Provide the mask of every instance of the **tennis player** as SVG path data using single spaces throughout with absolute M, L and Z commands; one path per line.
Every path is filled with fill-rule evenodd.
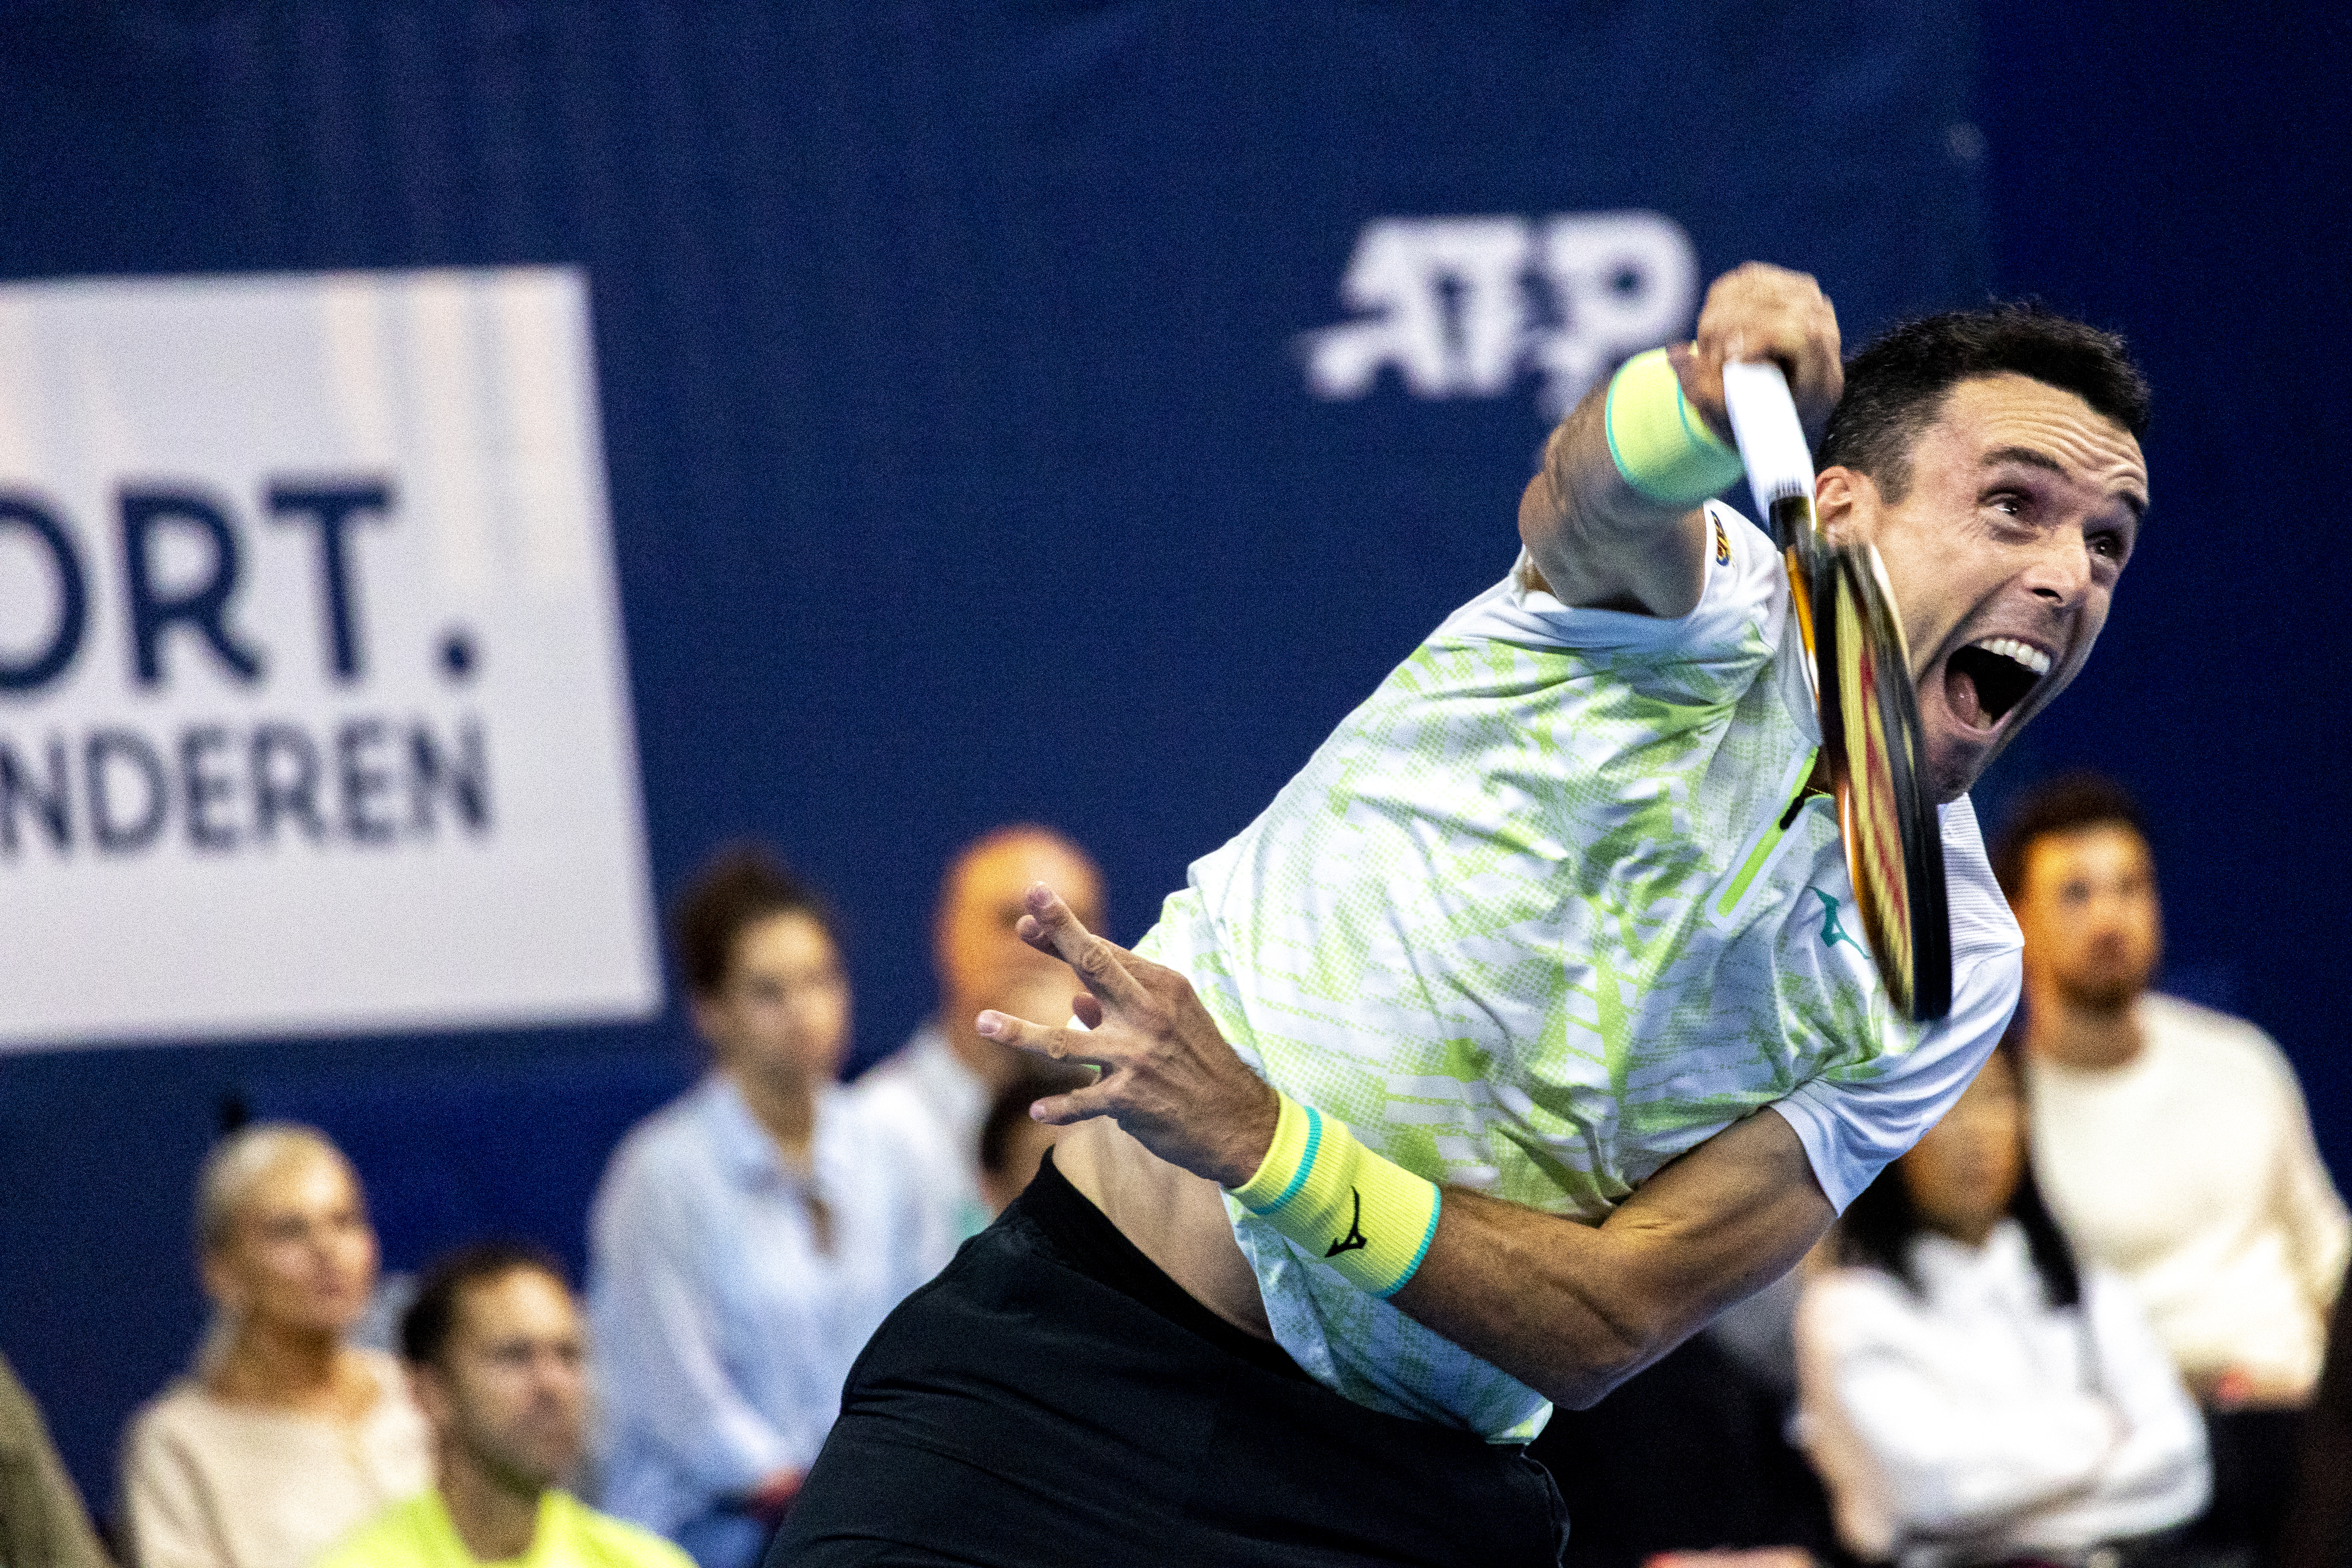
M 1584 1406 L 1797 1260 L 1853 1196 L 1957 1098 L 2004 1028 L 2020 990 L 2020 939 L 1991 876 L 1965 790 L 1987 762 L 2076 675 L 2097 637 L 2146 508 L 2146 385 L 2115 338 L 2016 307 L 1942 316 L 1898 329 L 1842 369 L 1835 316 L 1811 278 L 1751 263 L 1713 284 L 1691 343 L 1632 360 L 1559 427 L 1520 505 L 1521 555 L 1506 578 L 1452 616 L 1334 733 L 1248 830 L 1198 863 L 1133 953 L 1086 931 L 1049 889 L 1032 889 L 1022 934 L 1074 967 L 1077 1029 L 982 1013 L 983 1034 L 1104 1069 L 1096 1086 L 1040 1102 L 1034 1114 L 1070 1128 L 1032 1188 L 869 1343 L 773 1561 L 798 1563 L 1494 1563 L 1553 1562 L 1566 1530 L 1549 1479 L 1519 1452 L 1557 1401 Z M 1712 498 L 1738 479 L 1720 391 L 1727 359 L 1778 360 L 1821 452 L 1816 501 L 1825 527 L 1882 551 L 1913 654 L 1947 862 L 1956 1000 L 1945 1020 L 1915 1026 L 1892 1006 L 1861 938 L 1780 563 L 1761 531 Z

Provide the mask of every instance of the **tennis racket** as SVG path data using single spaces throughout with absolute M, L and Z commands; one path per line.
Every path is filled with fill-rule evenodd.
M 1873 544 L 1834 544 L 1817 523 L 1811 458 L 1781 369 L 1769 362 L 1725 365 L 1727 405 L 1752 490 L 1786 563 L 1836 802 L 1847 864 L 1868 945 L 1891 1000 L 1908 1018 L 1922 1022 L 1944 1017 L 1951 1005 L 1951 951 L 1941 839 L 1935 803 L 1924 786 L 1925 739 L 1906 645 L 1882 562 Z

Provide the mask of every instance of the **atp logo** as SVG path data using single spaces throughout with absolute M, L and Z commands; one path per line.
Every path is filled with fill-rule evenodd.
M 1370 394 L 1383 370 L 1393 370 L 1412 395 L 1426 398 L 1489 397 L 1507 394 L 1526 373 L 1536 376 L 1538 403 L 1551 419 L 1563 416 L 1602 374 L 1626 356 L 1670 340 L 1694 317 L 1698 273 L 1695 250 L 1681 226 L 1655 212 L 1628 211 L 1527 218 L 1515 216 L 1377 218 L 1362 230 L 1340 288 L 1342 299 L 1357 318 L 1306 333 L 1303 344 L 1308 386 L 1320 398 L 1349 401 Z

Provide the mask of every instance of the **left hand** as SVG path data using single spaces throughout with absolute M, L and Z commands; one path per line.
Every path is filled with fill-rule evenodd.
M 1030 888 L 1017 933 L 1033 948 L 1067 962 L 1086 989 L 1071 1005 L 1085 1030 L 1046 1026 L 992 1010 L 977 1015 L 979 1034 L 1051 1059 L 1098 1066 L 1103 1075 L 1093 1086 L 1036 1101 L 1032 1117 L 1055 1126 L 1108 1115 L 1160 1159 L 1232 1188 L 1254 1176 L 1271 1145 L 1280 1106 L 1276 1092 L 1240 1060 L 1182 974 L 1138 956 L 1087 931 L 1059 897 L 1042 882 Z

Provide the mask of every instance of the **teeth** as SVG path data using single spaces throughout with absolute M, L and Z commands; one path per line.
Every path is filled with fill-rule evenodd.
M 1995 637 L 1979 640 L 1973 646 L 2011 659 L 2028 668 L 2038 678 L 2046 674 L 2051 667 L 2051 659 L 2046 654 L 2014 638 Z

